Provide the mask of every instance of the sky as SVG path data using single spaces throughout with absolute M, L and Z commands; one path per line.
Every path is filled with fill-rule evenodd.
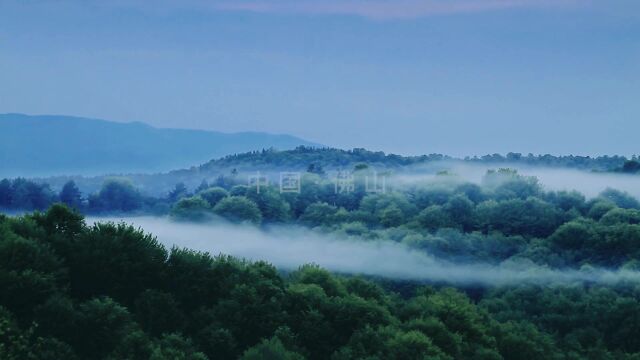
M 595 155 L 640 153 L 640 1 L 624 0 L 292 0 L 76 1 L 0 0 L 0 112 L 73 115 L 119 121 L 142 121 L 158 127 L 205 129 L 228 132 L 255 131 L 291 134 L 326 145 L 344 148 L 360 147 L 403 154 L 443 153 L 458 156 L 509 152 Z

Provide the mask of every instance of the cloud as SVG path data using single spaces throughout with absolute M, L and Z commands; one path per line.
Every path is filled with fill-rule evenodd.
M 266 0 L 235 0 L 215 3 L 215 7 L 222 10 L 245 11 L 264 13 L 304 14 L 323 15 L 352 15 L 375 19 L 392 19 L 415 18 L 434 15 L 449 14 L 470 13 L 525 8 L 538 8 L 559 7 L 583 4 L 585 0 L 392 0 Z

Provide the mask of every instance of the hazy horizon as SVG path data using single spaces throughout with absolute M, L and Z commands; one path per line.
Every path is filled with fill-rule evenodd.
M 308 139 L 300 137 L 290 133 L 281 133 L 266 131 L 255 131 L 251 130 L 241 131 L 221 131 L 213 129 L 191 128 L 167 126 L 160 126 L 142 121 L 134 120 L 124 120 L 100 118 L 86 117 L 69 114 L 35 114 L 14 112 L 10 113 L 0 113 L 0 115 L 23 115 L 35 117 L 64 117 L 111 122 L 122 124 L 142 124 L 156 129 L 173 130 L 191 130 L 227 134 L 258 133 L 279 136 L 292 136 L 308 142 L 314 142 Z M 541 152 L 521 152 L 509 150 L 502 152 L 484 152 L 454 155 L 450 153 L 428 152 L 406 153 L 390 151 L 386 151 L 378 148 L 365 148 L 366 150 L 373 151 L 382 151 L 387 154 L 391 154 L 405 156 L 416 156 L 434 154 L 439 154 L 451 157 L 455 159 L 463 159 L 497 154 L 505 156 L 509 153 L 519 153 L 523 155 L 531 154 L 535 156 L 543 155 L 562 156 L 587 156 L 591 157 L 606 156 L 623 156 L 629 158 L 640 155 L 640 151 L 625 154 L 621 153 L 598 153 L 574 152 L 561 153 Z M 320 148 L 332 148 L 346 150 L 350 150 L 360 148 L 357 146 L 334 146 L 318 143 Z M 216 157 L 211 159 L 212 161 L 220 157 Z

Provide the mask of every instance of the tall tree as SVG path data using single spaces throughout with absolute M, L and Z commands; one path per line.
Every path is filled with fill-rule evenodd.
M 73 180 L 70 180 L 64 185 L 59 195 L 60 201 L 70 207 L 75 208 L 80 208 L 82 204 L 82 197 L 80 191 Z

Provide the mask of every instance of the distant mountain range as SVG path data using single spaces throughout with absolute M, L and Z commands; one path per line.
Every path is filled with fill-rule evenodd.
M 157 172 L 196 165 L 230 154 L 272 148 L 283 150 L 292 149 L 300 145 L 320 146 L 290 135 L 280 135 L 256 132 L 226 133 L 212 131 L 156 128 L 140 122 L 124 123 L 68 116 L 9 114 L 0 114 L 0 177 L 70 175 L 94 175 L 110 173 Z

